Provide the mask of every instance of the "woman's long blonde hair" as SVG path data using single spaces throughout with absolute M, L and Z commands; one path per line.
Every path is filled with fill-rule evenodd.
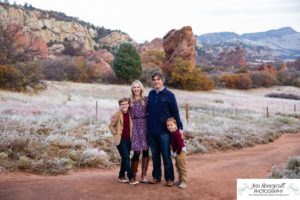
M 138 80 L 136 80 L 132 82 L 131 87 L 131 92 L 130 105 L 133 106 L 133 102 L 136 101 L 135 96 L 133 90 L 134 85 L 137 84 L 140 86 L 141 90 L 140 99 L 141 97 L 142 105 L 146 104 L 145 103 L 145 98 L 144 94 L 145 90 L 143 84 Z

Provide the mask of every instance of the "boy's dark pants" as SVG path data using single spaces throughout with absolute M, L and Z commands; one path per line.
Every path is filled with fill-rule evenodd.
M 130 163 L 130 156 L 131 142 L 129 139 L 125 139 L 121 138 L 121 141 L 119 145 L 117 145 L 117 148 L 121 157 L 121 166 L 119 174 L 119 178 L 125 177 L 125 172 L 127 172 L 127 175 L 129 179 L 134 178 L 134 176 Z

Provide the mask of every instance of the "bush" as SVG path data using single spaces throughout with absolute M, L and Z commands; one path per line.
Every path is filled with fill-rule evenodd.
M 21 156 L 18 161 L 17 165 L 19 169 L 24 169 L 22 170 L 29 169 L 31 168 L 31 161 L 28 157 L 24 156 Z
M 14 66 L 10 65 L 0 65 L 0 86 L 2 89 L 6 89 L 14 91 L 21 91 L 25 89 L 25 78 L 23 74 Z
M 291 158 L 290 158 L 284 170 L 282 171 L 280 171 L 276 170 L 276 167 L 272 167 L 272 173 L 270 177 L 271 178 L 282 178 L 295 179 L 299 179 L 300 177 L 300 156 L 295 157 Z
M 32 61 L 30 62 L 22 63 L 18 63 L 16 66 L 17 69 L 21 72 L 24 77 L 24 85 L 27 86 L 28 86 L 34 89 L 38 88 L 41 83 L 41 81 L 44 77 L 42 71 L 41 63 L 40 62 Z
M 92 166 L 96 167 L 101 165 L 104 166 L 108 164 L 109 162 L 107 154 L 103 151 L 98 149 L 99 148 L 89 148 L 85 150 L 84 150 L 81 156 L 80 163 L 87 166 Z
M 255 72 L 251 74 L 251 78 L 253 83 L 253 87 L 255 88 L 262 87 L 270 87 L 278 84 L 278 80 L 277 79 L 274 75 L 266 72 Z
M 252 81 L 249 74 L 244 73 L 242 74 L 228 74 L 221 77 L 221 81 L 224 86 L 228 88 L 235 89 L 250 89 L 252 86 Z
M 239 89 L 248 89 L 252 88 L 252 81 L 249 74 L 244 73 L 242 74 L 238 74 L 237 87 Z
M 193 69 L 190 65 L 188 61 L 185 61 L 181 58 L 176 58 L 174 63 L 172 67 L 173 68 L 173 72 L 171 74 L 170 85 L 180 89 L 188 90 L 192 91 L 197 90 L 210 90 L 214 88 L 214 84 L 213 83 L 200 69 L 196 68 Z
M 42 160 L 36 161 L 32 163 L 32 168 L 33 172 L 37 173 L 50 174 L 54 175 L 63 174 L 67 172 L 72 167 L 70 164 L 69 159 L 63 158 L 59 159 L 57 158 L 53 160 Z
M 153 50 L 149 50 L 142 53 L 141 56 L 141 60 L 143 68 L 150 68 L 163 67 L 165 57 L 165 53 L 166 52 L 154 49 Z
M 137 51 L 133 45 L 129 43 L 122 43 L 118 49 L 116 55 L 116 56 L 113 62 L 113 69 L 116 75 L 120 80 L 120 81 L 124 81 L 128 83 L 140 77 L 142 72 L 142 69 L 140 57 Z
M 0 155 L 0 160 L 4 160 L 8 158 L 8 154 L 4 152 L 1 152 Z
M 87 76 L 87 67 L 82 57 L 77 57 L 63 56 L 63 57 L 53 60 L 46 60 L 43 64 L 43 72 L 45 76 L 45 78 L 49 80 L 62 81 L 86 82 L 88 77 Z

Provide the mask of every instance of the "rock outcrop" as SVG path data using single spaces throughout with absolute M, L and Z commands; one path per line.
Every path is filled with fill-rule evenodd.
M 163 38 L 163 45 L 166 56 L 165 59 L 165 65 L 167 66 L 171 66 L 174 62 L 177 57 L 181 57 L 184 61 L 186 61 L 190 62 L 191 67 L 195 69 L 195 40 L 194 35 L 190 26 L 186 26 L 178 30 L 174 30 L 174 29 L 168 32 Z
M 93 38 L 97 35 L 97 31 L 90 27 L 81 25 L 81 24 L 74 21 L 65 21 L 56 17 L 54 17 L 50 11 L 44 11 L 37 9 L 28 10 L 20 6 L 9 6 L 0 4 L 0 23 L 5 26 L 10 24 L 14 24 L 18 25 L 22 27 L 24 31 L 29 32 L 42 39 L 47 43 L 51 41 L 63 42 L 65 38 L 74 38 L 78 40 L 84 41 L 84 48 L 90 50 L 94 48 L 97 44 Z
M 243 49 L 239 47 L 237 47 L 233 50 L 225 50 L 219 54 L 219 56 L 218 60 L 216 64 L 220 66 L 233 67 L 244 67 L 248 65 L 246 58 L 245 53 Z
M 156 38 L 154 39 L 150 42 L 146 42 L 137 46 L 138 51 L 140 54 L 147 51 L 151 50 L 164 51 L 163 42 L 164 41 L 160 38 Z
M 116 31 L 115 31 L 100 39 L 98 42 L 100 48 L 107 47 L 114 48 L 118 47 L 121 43 L 125 42 L 129 42 L 133 41 L 131 37 L 128 34 Z

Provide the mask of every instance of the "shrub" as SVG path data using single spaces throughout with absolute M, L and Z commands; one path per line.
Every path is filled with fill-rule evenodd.
M 180 89 L 189 90 L 193 91 L 194 90 L 210 90 L 214 88 L 214 84 L 213 83 L 200 69 L 191 67 L 188 61 L 185 61 L 181 58 L 176 58 L 174 63 L 172 67 L 173 68 L 173 72 L 171 74 L 170 85 Z
M 44 61 L 43 66 L 43 72 L 45 76 L 45 78 L 49 80 L 62 81 L 86 82 L 87 80 L 87 67 L 84 62 L 83 57 L 76 57 L 64 56 L 54 60 L 48 60 Z
M 228 88 L 235 89 L 250 89 L 252 86 L 252 81 L 249 74 L 245 73 L 241 74 L 228 74 L 221 77 L 221 81 L 224 86 Z
M 163 67 L 165 56 L 165 52 L 159 50 L 154 49 L 146 51 L 141 54 L 141 61 L 143 68 L 154 68 L 159 67 L 159 68 Z
M 252 88 L 252 81 L 249 74 L 245 73 L 241 74 L 238 74 L 237 87 L 239 89 L 248 89 Z
M 251 74 L 251 78 L 253 83 L 253 87 L 255 88 L 262 87 L 270 87 L 275 85 L 278 84 L 278 81 L 276 77 L 272 74 L 265 72 L 255 72 Z
M 299 179 L 300 177 L 300 156 L 298 156 L 296 157 L 290 158 L 284 170 L 280 171 L 277 170 L 276 167 L 272 167 L 272 173 L 270 177 L 271 178 L 284 178 L 295 179 Z
M 84 150 L 81 156 L 80 163 L 87 166 L 94 166 L 96 167 L 100 165 L 104 165 L 104 166 L 108 164 L 109 162 L 107 154 L 103 151 L 100 150 L 96 148 L 89 148 L 85 150 Z
M 25 82 L 25 78 L 23 74 L 14 66 L 10 65 L 0 65 L 0 86 L 2 89 L 6 89 L 16 91 L 20 91 L 24 90 Z
M 30 87 L 35 89 L 36 88 L 40 85 L 41 81 L 44 77 L 42 71 L 41 63 L 36 61 L 32 61 L 30 62 L 22 63 L 18 63 L 16 66 L 17 69 L 21 72 L 24 77 L 24 85 L 26 86 L 30 86 Z
M 115 58 L 113 62 L 113 69 L 117 77 L 118 78 L 122 81 L 130 82 L 134 80 L 139 78 L 142 72 L 141 62 L 140 57 L 137 51 L 133 45 L 129 43 L 122 43 L 118 49 Z
M 0 160 L 4 160 L 8 158 L 8 154 L 4 152 L 1 152 L 0 155 Z
M 22 170 L 29 169 L 31 168 L 31 161 L 28 157 L 24 156 L 21 156 L 18 161 L 17 165 L 19 169 L 24 169 Z
M 69 159 L 65 158 L 60 158 L 62 159 L 55 158 L 57 159 L 49 160 L 39 160 L 32 163 L 32 168 L 33 172 L 38 173 L 58 175 L 59 174 L 63 174 L 67 172 L 72 167 L 70 164 L 70 163 Z

